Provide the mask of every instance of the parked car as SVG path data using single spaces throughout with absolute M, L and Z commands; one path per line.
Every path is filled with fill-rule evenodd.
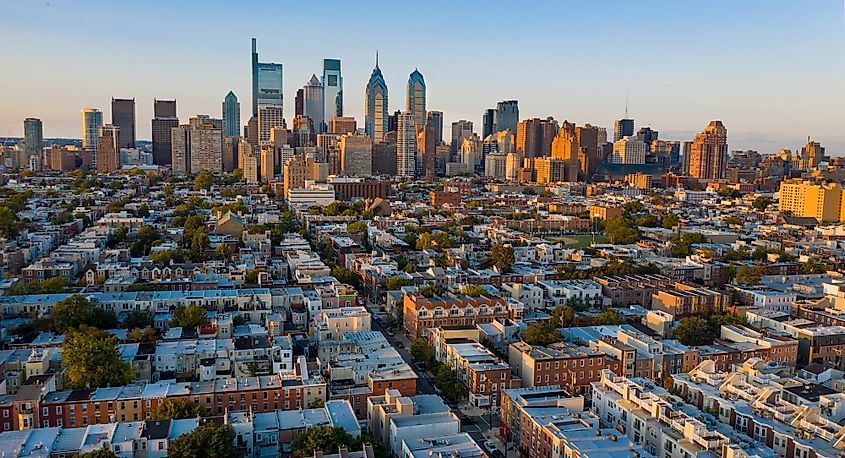
M 485 440 L 482 445 L 485 450 L 489 453 L 491 454 L 495 454 L 498 450 L 495 444 L 492 440 Z

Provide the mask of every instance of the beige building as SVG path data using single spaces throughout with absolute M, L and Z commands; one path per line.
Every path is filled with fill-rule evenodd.
M 797 217 L 812 217 L 821 222 L 833 222 L 845 220 L 845 211 L 843 211 L 843 188 L 838 183 L 820 184 L 797 179 L 781 181 L 779 196 L 779 211 L 788 212 Z
M 645 164 L 645 158 L 647 150 L 646 144 L 635 137 L 628 137 L 626 136 L 614 143 L 610 162 L 616 164 Z
M 357 129 L 357 125 L 356 121 L 354 117 L 340 116 L 335 116 L 330 120 L 329 133 L 340 135 L 346 134 L 355 133 Z
M 727 163 L 727 130 L 721 121 L 710 121 L 708 126 L 696 136 L 690 147 L 689 160 L 689 176 L 700 179 L 724 179 Z
M 120 139 L 121 133 L 119 127 L 109 124 L 100 127 L 98 131 L 98 145 L 96 159 L 97 171 L 101 173 L 110 173 L 120 168 Z
M 341 137 L 339 144 L 341 168 L 343 175 L 352 176 L 368 176 L 372 175 L 372 139 L 368 136 L 364 135 L 346 134 Z

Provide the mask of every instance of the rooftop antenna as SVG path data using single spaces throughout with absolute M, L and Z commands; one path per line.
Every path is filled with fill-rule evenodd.
M 376 60 L 375 65 L 377 69 L 378 67 L 378 50 L 376 50 Z
M 628 104 L 629 100 L 627 92 L 626 94 L 625 111 L 625 119 L 629 119 L 628 116 Z

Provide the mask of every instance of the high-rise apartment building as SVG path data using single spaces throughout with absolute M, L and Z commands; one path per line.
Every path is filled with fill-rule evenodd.
M 781 181 L 779 192 L 779 211 L 787 212 L 796 217 L 809 217 L 814 218 L 821 223 L 838 222 L 845 221 L 845 198 L 843 198 L 843 188 L 837 183 L 818 183 L 797 179 Z
M 471 121 L 463 120 L 452 122 L 451 127 L 451 139 L 450 148 L 453 153 L 460 151 L 464 140 L 473 137 L 473 124 Z
M 322 84 L 324 88 L 324 116 L 326 120 L 330 120 L 336 116 L 343 116 L 343 80 L 341 72 L 341 61 L 338 59 L 324 59 L 323 66 Z
M 689 159 L 689 175 L 699 179 L 724 179 L 727 165 L 727 155 L 728 151 L 727 138 L 727 130 L 721 121 L 714 120 L 701 132 L 697 134 L 690 148 Z
M 821 146 L 819 142 L 813 142 L 808 136 L 808 143 L 802 148 L 800 157 L 801 161 L 801 169 L 808 170 L 818 167 L 819 163 L 824 160 L 825 148 Z
M 604 160 L 602 153 L 602 145 L 599 138 L 599 128 L 586 123 L 586 125 L 575 128 L 576 139 L 579 146 L 582 150 L 586 160 L 581 162 L 581 170 L 586 179 L 590 179 Z
M 197 115 L 190 118 L 188 125 L 183 125 L 172 129 L 172 149 L 173 153 L 172 168 L 174 174 L 195 174 L 202 171 L 219 172 L 223 171 L 223 147 L 222 120 L 211 118 L 206 115 Z
M 252 37 L 252 83 L 253 87 L 252 102 L 252 116 L 257 117 L 259 105 L 271 105 L 283 107 L 283 68 L 282 64 L 274 63 L 265 63 L 259 62 L 256 39 Z
M 304 115 L 308 117 L 312 120 L 316 134 L 323 133 L 326 131 L 325 103 L 325 92 L 323 87 L 316 75 L 312 75 L 312 77 L 309 81 L 303 88 L 303 109 Z
M 111 104 L 112 112 L 112 124 L 120 129 L 120 147 L 125 148 L 134 148 L 136 141 L 136 127 L 135 104 L 135 98 L 129 99 L 112 98 Z
M 82 157 L 83 167 L 88 168 L 96 167 L 95 166 L 99 129 L 103 124 L 102 111 L 92 108 L 82 108 L 82 146 L 83 152 Z
M 258 122 L 258 145 L 262 145 L 269 142 L 272 129 L 279 127 L 285 127 L 285 122 L 283 116 L 283 112 L 282 107 L 271 105 L 259 105 Z
M 376 55 L 376 64 L 365 90 L 365 133 L 371 137 L 376 142 L 383 142 L 384 136 L 388 131 L 388 88 L 378 64 L 378 55 Z
M 510 100 L 508 101 L 501 101 L 497 103 L 497 107 L 494 113 L 493 130 L 495 132 L 500 132 L 505 130 L 509 130 L 513 133 L 517 132 L 517 125 L 519 121 L 519 117 L 518 100 Z
M 636 137 L 626 136 L 613 143 L 613 149 L 610 162 L 614 164 L 645 164 L 647 148 L 644 142 Z
M 624 118 L 615 121 L 614 126 L 614 135 L 613 139 L 614 143 L 619 140 L 626 136 L 634 136 L 634 119 Z
M 179 125 L 176 106 L 176 100 L 164 100 L 154 99 L 154 117 L 151 122 L 152 128 L 153 163 L 157 165 L 170 165 L 172 158 L 171 129 Z
M 436 127 L 432 119 L 428 119 L 432 123 L 426 122 L 422 129 L 417 129 L 417 154 L 419 165 L 418 169 L 420 176 L 426 179 L 432 179 L 436 178 L 436 166 L 437 162 L 436 155 L 436 149 L 437 145 L 436 138 Z
M 373 146 L 372 139 L 366 135 L 346 134 L 341 136 L 339 143 L 340 158 L 342 173 L 347 176 L 368 176 L 372 175 L 372 156 Z
M 552 143 L 551 150 L 551 158 L 558 160 L 563 161 L 562 165 L 549 163 L 550 170 L 559 167 L 563 167 L 562 178 L 555 174 L 552 178 L 560 178 L 552 181 L 578 181 L 579 170 L 581 172 L 581 161 L 588 159 L 584 157 L 583 150 L 579 145 L 577 137 L 574 128 L 571 124 L 565 123 L 566 127 L 559 130 Z M 541 183 L 539 169 L 537 181 Z
M 521 121 L 518 123 L 516 133 L 516 151 L 521 154 L 526 158 L 548 156 L 551 152 L 551 145 L 553 140 L 557 134 L 558 128 L 558 123 L 550 117 L 544 120 L 538 118 L 534 118 Z
M 98 135 L 98 147 L 96 157 L 96 161 L 97 171 L 101 173 L 111 173 L 118 169 L 120 165 L 121 132 L 119 127 L 114 125 L 104 125 L 99 128 Z
M 419 130 L 424 129 L 427 114 L 426 107 L 426 85 L 422 74 L 416 68 L 410 75 L 407 83 L 406 102 L 406 110 L 414 117 L 414 126 Z
M 397 140 L 396 148 L 397 164 L 397 176 L 401 177 L 414 178 L 416 171 L 416 145 L 417 141 L 414 120 L 414 115 L 408 111 L 402 111 L 398 117 Z
M 330 119 L 329 133 L 341 135 L 351 133 L 355 133 L 357 129 L 357 123 L 355 117 L 340 116 L 336 116 Z
M 659 132 L 654 130 L 648 126 L 642 126 L 637 132 L 637 137 L 646 144 L 648 152 L 651 152 L 651 146 L 654 141 L 658 139 Z
M 483 115 L 482 122 L 482 133 L 481 138 L 483 139 L 495 132 L 495 124 L 496 110 L 491 108 L 492 109 L 486 109 Z
M 434 130 L 434 135 L 435 143 L 438 145 L 443 143 L 443 112 L 439 111 L 428 111 L 426 117 L 426 125 L 431 126 Z
M 43 137 L 43 128 L 42 121 L 37 118 L 26 118 L 24 121 L 24 145 L 26 157 L 28 158 L 32 156 L 41 154 L 44 142 Z
M 237 97 L 233 91 L 229 91 L 222 103 L 223 135 L 227 137 L 234 137 L 240 135 L 240 104 Z
M 225 136 L 223 140 L 222 155 L 222 164 L 224 172 L 231 172 L 236 168 L 238 168 L 239 160 L 239 152 L 244 146 L 240 145 L 247 142 L 244 138 L 239 136 Z

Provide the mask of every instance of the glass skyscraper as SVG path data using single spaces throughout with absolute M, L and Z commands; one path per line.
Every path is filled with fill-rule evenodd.
M 225 97 L 222 106 L 223 132 L 224 136 L 240 136 L 240 105 L 237 97 L 231 90 Z
M 417 129 L 422 129 L 426 121 L 426 85 L 422 74 L 416 68 L 410 75 L 407 85 L 406 102 L 406 111 L 410 112 L 414 119 L 414 124 Z
M 100 110 L 93 108 L 82 108 L 82 147 L 84 151 L 93 154 L 96 152 L 98 144 L 98 135 L 99 129 L 103 124 L 102 112 Z
M 267 105 L 283 107 L 283 65 L 276 63 L 263 63 L 258 61 L 258 57 L 256 39 L 252 38 L 252 72 L 253 94 L 253 116 L 258 116 L 258 105 Z
M 324 89 L 324 103 L 325 107 L 324 111 L 325 123 L 328 125 L 333 117 L 338 116 L 343 116 L 343 80 L 341 72 L 341 61 L 338 59 L 324 59 L 322 80 L 322 84 Z
M 366 134 L 373 138 L 374 142 L 382 142 L 385 134 L 388 130 L 388 88 L 378 64 L 378 54 L 376 54 L 376 64 L 365 90 L 365 130 Z
M 136 139 L 136 127 L 135 104 L 135 98 L 129 99 L 112 98 L 112 124 L 120 129 L 120 148 L 134 148 Z

